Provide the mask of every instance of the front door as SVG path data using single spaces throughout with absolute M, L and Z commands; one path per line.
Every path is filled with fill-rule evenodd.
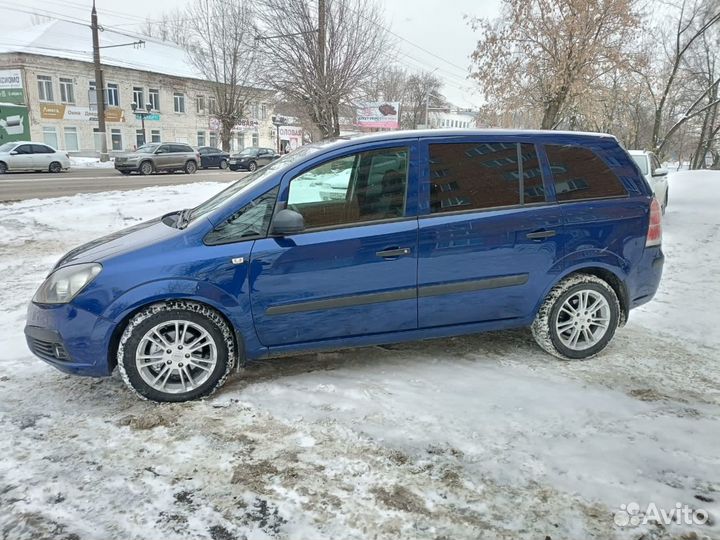
M 428 202 L 419 221 L 418 304 L 419 327 L 428 327 L 524 318 L 531 315 L 542 292 L 552 281 L 553 268 L 562 256 L 562 214 L 558 204 L 546 202 L 542 171 L 535 145 L 510 139 L 453 141 L 436 140 L 423 147 L 429 161 L 428 177 L 422 182 L 421 197 Z
M 380 145 L 368 146 L 366 150 L 338 156 L 285 176 L 277 208 L 287 207 L 303 215 L 306 228 L 302 233 L 284 237 L 270 237 L 256 241 L 251 256 L 251 304 L 257 335 L 264 345 L 273 346 L 415 329 L 417 324 L 417 223 L 415 203 L 416 143 L 400 141 L 389 147 Z M 329 200 L 321 197 L 329 184 L 335 185 L 334 192 L 342 191 L 342 195 Z M 344 182 L 345 190 L 336 189 Z
M 12 170 L 33 170 L 34 165 L 32 145 L 28 144 L 24 144 L 15 148 L 14 151 L 16 154 L 11 156 L 9 160 L 9 168 Z

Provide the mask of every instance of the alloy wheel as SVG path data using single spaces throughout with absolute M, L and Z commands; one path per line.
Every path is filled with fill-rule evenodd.
M 611 312 L 609 303 L 602 294 L 593 290 L 585 289 L 576 292 L 567 298 L 558 311 L 555 323 L 556 333 L 563 345 L 572 350 L 579 351 L 588 349 L 596 345 L 605 335 L 609 328 Z

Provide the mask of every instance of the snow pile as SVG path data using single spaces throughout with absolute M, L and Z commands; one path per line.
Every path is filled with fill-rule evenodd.
M 89 157 L 71 156 L 70 159 L 71 168 L 88 168 L 107 169 L 114 168 L 114 163 L 111 159 L 105 162 L 101 162 L 98 158 Z
M 541 351 L 526 330 L 286 358 L 247 367 L 210 401 L 161 406 L 137 400 L 118 379 L 90 380 L 62 375 L 29 355 L 22 336 L 25 304 L 51 265 L 71 246 L 175 208 L 190 206 L 224 187 L 220 184 L 201 184 L 0 205 L 0 270 L 5 284 L 0 290 L 0 426 L 0 529 L 7 538 L 63 537 L 98 538 L 378 538 L 675 538 L 719 538 L 720 402 L 720 287 L 713 273 L 720 265 L 720 173 L 679 172 L 670 178 L 670 202 L 665 220 L 666 273 L 655 301 L 633 312 L 604 354 L 585 362 L 562 362 Z M 623 528 L 615 524 L 614 514 L 631 502 L 672 510 L 678 504 L 710 511 L 710 525 L 644 525 Z

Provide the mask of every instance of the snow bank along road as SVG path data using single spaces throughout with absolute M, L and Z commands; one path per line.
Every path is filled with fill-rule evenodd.
M 0 207 L 0 539 L 104 539 L 407 538 L 720 538 L 720 330 L 720 285 L 720 173 L 677 173 L 671 178 L 670 205 L 665 220 L 666 273 L 655 301 L 632 313 L 630 321 L 602 356 L 585 362 L 560 362 L 539 350 L 526 330 L 288 358 L 246 368 L 209 401 L 163 406 L 136 400 L 116 377 L 98 380 L 67 377 L 30 356 L 22 335 L 25 305 L 49 268 L 64 251 L 80 243 L 175 208 L 190 207 L 223 187 L 210 183 L 21 202 Z M 618 511 L 631 503 L 670 512 L 679 504 L 711 514 L 707 524 L 643 524 L 621 528 L 631 517 Z

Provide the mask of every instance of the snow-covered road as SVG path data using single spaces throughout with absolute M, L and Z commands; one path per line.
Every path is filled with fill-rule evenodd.
M 222 187 L 217 183 L 20 202 L 0 208 L 0 538 L 16 539 L 295 538 L 641 538 L 720 537 L 720 310 L 720 284 L 720 172 L 679 172 L 670 178 L 670 203 L 664 225 L 665 274 L 656 300 L 631 313 L 630 321 L 601 356 L 586 362 L 564 363 L 541 352 L 527 331 L 501 332 L 458 338 L 288 358 L 247 367 L 209 401 L 161 406 L 136 400 L 117 377 L 95 380 L 64 376 L 28 353 L 22 333 L 25 305 L 44 275 L 61 254 L 73 246 L 172 209 L 193 206 Z M 710 512 L 710 524 L 619 527 L 613 519 L 620 506 L 634 502 L 671 511 L 677 503 Z

